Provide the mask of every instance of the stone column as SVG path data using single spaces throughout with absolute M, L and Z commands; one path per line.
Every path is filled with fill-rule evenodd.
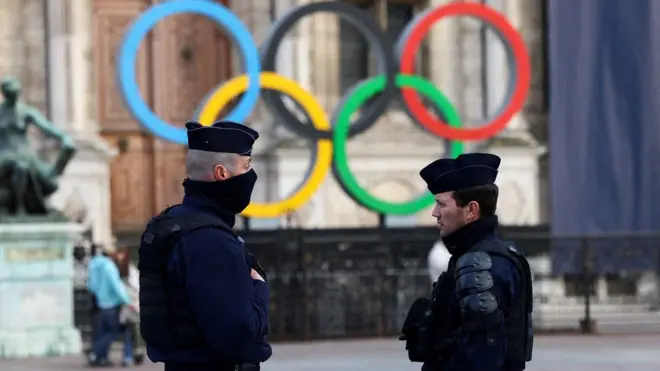
M 46 87 L 46 51 L 44 37 L 44 4 L 47 0 L 3 0 L 0 4 L 0 73 L 2 77 L 11 76 L 19 80 L 22 86 L 21 99 L 43 112 L 48 110 Z
M 339 99 L 340 48 L 339 39 L 339 17 L 334 14 L 319 12 L 303 18 L 289 33 L 293 49 L 295 74 L 293 78 L 298 82 L 317 99 L 329 116 Z M 280 160 L 278 185 L 280 198 L 286 197 L 298 185 L 305 175 L 310 157 L 311 145 L 298 139 L 279 150 L 278 155 Z M 329 227 L 332 216 L 329 205 L 334 201 L 329 192 L 338 185 L 330 174 L 307 205 L 285 219 L 284 225 L 292 227 Z M 289 7 L 304 5 L 321 0 L 289 0 Z M 285 136 L 292 136 L 286 132 Z
M 312 93 L 327 110 L 333 107 L 338 97 L 338 63 L 333 62 L 337 59 L 338 42 L 328 35 L 337 34 L 337 16 L 319 13 L 304 18 L 289 30 L 279 46 L 276 67 L 278 73 L 294 80 L 304 89 Z M 261 176 L 253 196 L 254 200 L 260 202 L 273 202 L 287 197 L 300 181 L 305 173 L 309 151 L 303 142 L 294 135 L 285 130 L 275 117 L 260 104 L 253 115 L 251 124 L 264 134 L 256 151 L 254 165 Z M 293 7 L 320 0 L 276 0 L 272 2 L 261 0 L 246 0 L 232 3 L 231 10 L 238 15 L 251 31 L 256 43 L 261 44 L 267 34 L 271 30 L 273 21 L 281 17 Z M 322 212 L 325 200 L 320 189 L 308 206 L 287 217 L 272 219 L 252 220 L 250 226 L 256 229 L 267 229 L 290 225 L 318 226 L 323 223 L 319 218 Z M 234 66 L 240 66 L 241 60 L 234 60 Z M 234 68 L 235 74 L 240 73 L 240 68 Z M 295 107 L 292 103 L 289 107 L 295 112 Z M 314 47 L 321 44 L 323 48 Z
M 494 114 L 501 105 L 505 95 L 507 87 L 509 74 L 507 56 L 501 40 L 496 35 L 493 31 L 489 29 L 486 34 L 485 57 L 487 61 L 486 68 L 486 109 L 489 115 Z M 507 15 L 510 22 L 517 28 L 517 21 L 519 18 L 519 10 L 515 1 L 509 0 L 486 0 L 485 3 L 491 7 Z M 513 117 L 506 130 L 509 132 L 516 131 L 523 131 L 527 129 L 526 123 L 522 116 L 519 114 Z
M 541 218 L 539 156 L 544 152 L 529 131 L 529 127 L 523 110 L 512 118 L 506 130 L 490 143 L 489 150 L 500 155 L 503 161 L 498 179 L 503 188 L 500 195 L 500 208 L 504 223 L 518 225 L 531 225 L 540 224 Z M 493 113 L 501 103 L 504 96 L 509 73 L 504 50 L 493 33 L 489 32 L 487 39 L 487 45 L 486 62 L 488 66 L 486 79 L 488 88 L 487 103 L 488 111 Z M 528 0 L 487 0 L 486 3 L 506 15 L 509 21 L 518 31 L 524 40 L 530 40 L 529 34 L 538 30 L 528 27 L 523 27 L 523 20 L 539 10 L 525 6 Z M 543 71 L 532 71 L 534 75 Z
M 97 98 L 92 84 L 93 73 L 91 36 L 91 0 L 71 1 L 73 0 L 48 0 L 47 5 L 47 35 L 49 55 L 48 67 L 50 104 L 53 123 L 62 127 L 74 138 L 78 151 L 62 177 L 60 189 L 51 199 L 53 206 L 63 211 L 73 218 L 91 228 L 96 242 L 111 243 L 110 187 L 110 174 L 109 163 L 115 153 L 99 135 L 99 129 L 93 110 L 93 100 Z
M 277 163 L 278 161 L 273 152 L 278 142 L 277 128 L 271 116 L 262 104 L 258 104 L 250 117 L 249 125 L 261 133 L 253 154 L 253 165 L 260 176 L 252 196 L 253 201 L 261 203 L 274 201 L 278 199 L 278 182 L 279 176 Z M 289 0 L 281 1 L 245 0 L 236 2 L 230 2 L 231 11 L 239 17 L 251 33 L 256 44 L 259 48 L 271 27 L 273 14 L 276 18 L 281 12 L 286 11 Z M 276 70 L 286 77 L 294 78 L 290 68 L 286 74 L 280 72 L 281 65 L 291 66 L 289 58 L 291 54 L 291 43 L 287 43 L 287 47 L 282 46 L 279 50 Z M 250 228 L 257 229 L 270 229 L 279 227 L 279 219 L 252 219 L 250 223 Z M 232 78 L 243 73 L 243 62 L 239 54 L 235 53 L 232 62 Z M 244 224 L 239 221 L 236 226 L 240 227 Z
M 459 111 L 466 126 L 472 126 L 483 119 L 485 112 L 491 113 L 497 110 L 505 94 L 508 73 L 506 55 L 500 42 L 492 31 L 487 32 L 484 44 L 481 37 L 483 25 L 465 17 L 443 20 L 433 27 L 428 36 L 429 54 L 430 78 L 449 98 Z M 466 146 L 466 151 L 476 151 L 488 143 L 488 151 L 500 155 L 503 159 L 498 183 L 504 187 L 500 197 L 500 213 L 506 224 L 537 224 L 540 219 L 539 202 L 538 157 L 540 153 L 539 147 L 528 132 L 528 127 L 522 114 L 517 114 L 511 121 L 506 130 L 495 139 L 478 145 L 470 144 Z M 520 25 L 528 10 L 524 5 L 525 0 L 486 0 L 485 3 L 506 15 L 512 25 L 522 32 L 530 32 L 529 28 L 520 29 Z M 429 7 L 437 7 L 449 4 L 450 0 L 430 0 Z

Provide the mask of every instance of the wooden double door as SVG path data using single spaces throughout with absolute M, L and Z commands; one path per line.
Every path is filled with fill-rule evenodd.
M 164 141 L 149 134 L 133 118 L 126 108 L 118 87 L 115 71 L 118 49 L 128 27 L 147 7 L 160 1 L 146 0 L 93 0 L 93 55 L 98 92 L 97 109 L 102 136 L 119 151 L 111 164 L 112 229 L 117 233 L 141 231 L 149 218 L 167 206 L 179 202 L 182 196 L 181 184 L 185 176 L 185 147 Z M 215 86 L 228 78 L 231 71 L 231 45 L 218 26 L 205 17 L 185 14 L 172 16 L 160 22 L 141 44 L 136 70 L 142 96 L 157 115 L 167 122 L 181 127 L 192 118 L 195 110 L 206 94 Z

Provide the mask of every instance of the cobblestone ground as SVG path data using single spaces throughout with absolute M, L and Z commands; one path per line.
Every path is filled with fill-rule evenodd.
M 660 335 L 638 336 L 613 336 L 592 337 L 570 336 L 549 336 L 537 338 L 533 360 L 526 370 L 533 371 L 660 371 Z M 362 340 L 355 341 L 319 342 L 299 344 L 278 344 L 274 346 L 274 356 L 262 369 L 268 371 L 410 371 L 420 370 L 419 365 L 409 363 L 400 343 L 394 340 Z M 0 371 L 69 371 L 85 369 L 81 356 L 43 360 L 0 360 Z M 162 365 L 146 364 L 135 368 L 145 371 L 163 370 Z M 114 369 L 104 368 L 109 371 Z

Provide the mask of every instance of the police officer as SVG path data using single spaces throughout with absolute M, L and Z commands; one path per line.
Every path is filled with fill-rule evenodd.
M 532 290 L 530 269 L 526 260 L 511 243 L 500 240 L 496 235 L 499 220 L 495 214 L 499 188 L 494 184 L 501 158 L 491 154 L 474 153 L 462 155 L 455 159 L 440 159 L 422 169 L 420 174 L 435 197 L 436 204 L 431 214 L 436 218 L 441 238 L 451 255 L 447 271 L 436 280 L 430 299 L 422 298 L 415 301 L 404 323 L 401 340 L 405 340 L 410 361 L 423 363 L 422 371 L 519 371 L 525 369 L 526 362 L 531 360 L 533 340 L 531 313 L 532 309 Z
M 235 217 L 248 206 L 257 176 L 251 165 L 252 146 L 259 136 L 257 132 L 241 124 L 230 122 L 219 122 L 207 127 L 195 122 L 186 123 L 189 150 L 186 158 L 187 178 L 183 184 L 185 195 L 181 204 L 170 207 L 151 220 L 142 236 L 139 252 L 141 333 L 147 345 L 147 353 L 152 362 L 165 362 L 165 371 L 212 371 L 259 370 L 259 364 L 269 359 L 272 353 L 271 347 L 266 339 L 268 323 L 269 290 L 263 270 L 253 256 L 244 249 L 241 238 L 233 232 Z

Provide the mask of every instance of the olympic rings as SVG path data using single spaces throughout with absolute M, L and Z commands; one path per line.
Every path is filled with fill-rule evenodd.
M 460 140 L 481 140 L 495 135 L 502 131 L 514 115 L 521 110 L 525 102 L 529 91 L 531 79 L 530 59 L 524 42 L 521 36 L 501 14 L 489 7 L 479 3 L 458 2 L 430 10 L 422 14 L 407 26 L 399 43 L 401 54 L 401 74 L 413 74 L 415 69 L 415 55 L 425 35 L 435 23 L 445 17 L 465 15 L 478 18 L 495 30 L 505 46 L 508 59 L 510 74 L 508 88 L 505 98 L 491 122 L 487 123 L 475 128 L 455 128 L 448 125 L 430 115 L 414 90 L 407 88 L 402 89 L 402 95 L 413 116 L 429 131 L 438 136 Z M 485 120 L 490 121 L 491 117 Z
M 350 94 L 344 103 L 340 107 L 333 135 L 333 148 L 334 152 L 333 173 L 346 193 L 355 201 L 365 207 L 379 213 L 399 215 L 412 215 L 432 205 L 434 201 L 434 196 L 426 191 L 414 200 L 403 203 L 392 203 L 376 198 L 361 187 L 349 168 L 349 163 L 346 152 L 346 143 L 350 126 L 350 116 L 357 111 L 363 103 L 383 89 L 387 83 L 384 75 L 371 79 Z M 435 88 L 433 84 L 424 78 L 414 75 L 396 75 L 396 87 L 409 87 L 414 88 L 431 100 L 440 108 L 450 124 L 460 127 L 460 119 L 456 110 L 445 96 Z M 452 158 L 463 153 L 463 143 L 454 141 L 451 145 Z
M 315 142 L 310 169 L 298 188 L 282 201 L 266 204 L 252 203 L 242 214 L 255 218 L 274 218 L 302 207 L 320 187 L 330 168 L 346 193 L 358 203 L 376 212 L 388 214 L 412 214 L 428 206 L 433 199 L 427 194 L 405 203 L 391 203 L 375 198 L 360 187 L 350 170 L 346 156 L 346 140 L 369 129 L 393 99 L 401 99 L 404 108 L 415 123 L 426 130 L 451 142 L 449 155 L 456 156 L 463 152 L 463 144 L 456 141 L 484 139 L 501 131 L 516 112 L 520 110 L 529 91 L 530 75 L 529 57 L 521 38 L 503 16 L 485 5 L 477 3 L 455 3 L 432 9 L 409 24 L 397 43 L 400 53 L 401 65 L 381 30 L 367 13 L 348 3 L 333 1 L 325 1 L 295 7 L 276 23 L 262 46 L 263 53 L 261 59 L 250 33 L 240 20 L 225 7 L 206 0 L 173 0 L 152 6 L 137 19 L 126 35 L 120 49 L 117 72 L 121 92 L 129 109 L 136 119 L 155 135 L 178 144 L 187 144 L 185 129 L 172 126 L 156 116 L 145 103 L 136 84 L 135 63 L 140 42 L 159 20 L 181 12 L 205 15 L 220 25 L 239 46 L 243 54 L 244 74 L 218 86 L 208 94 L 195 113 L 201 123 L 209 126 L 219 113 L 232 99 L 243 94 L 239 103 L 224 119 L 242 122 L 250 115 L 259 98 L 262 88 L 269 89 L 262 94 L 268 107 L 289 130 Z M 413 75 L 414 57 L 424 35 L 435 22 L 445 17 L 456 15 L 472 16 L 494 28 L 506 46 L 511 72 L 508 92 L 494 119 L 481 128 L 462 128 L 456 111 L 446 98 L 429 81 Z M 356 26 L 367 38 L 379 56 L 378 75 L 355 85 L 341 101 L 331 122 L 315 98 L 293 81 L 275 73 L 275 57 L 280 43 L 289 29 L 303 17 L 321 11 L 334 13 Z M 299 102 L 312 124 L 307 125 L 290 112 L 282 102 L 282 93 Z M 369 104 L 355 124 L 350 124 L 350 116 L 362 103 L 380 91 L 379 97 Z M 431 109 L 449 123 L 447 124 L 431 116 L 421 102 L 418 93 L 430 98 L 434 104 Z M 399 87 L 403 94 L 396 94 Z
M 345 146 L 350 126 L 350 117 L 360 106 L 363 102 L 384 89 L 386 84 L 386 76 L 381 76 L 371 79 L 354 91 L 341 106 L 332 140 L 318 139 L 315 153 L 312 160 L 311 175 L 289 196 L 284 200 L 269 204 L 251 203 L 242 215 L 249 217 L 273 218 L 300 207 L 309 201 L 324 180 L 334 156 L 333 172 L 348 195 L 358 203 L 377 212 L 401 215 L 413 214 L 431 205 L 434 196 L 426 192 L 415 200 L 401 204 L 388 203 L 369 195 L 359 184 L 349 169 Z M 321 106 L 315 98 L 294 81 L 273 72 L 262 72 L 260 79 L 263 88 L 284 93 L 297 102 L 306 111 L 317 131 L 330 130 L 330 124 Z M 245 91 L 249 85 L 247 76 L 243 75 L 230 80 L 211 93 L 199 115 L 199 122 L 206 126 L 213 123 L 217 115 L 231 100 Z M 417 89 L 435 103 L 451 124 L 461 126 L 458 114 L 447 98 L 428 81 L 421 77 L 412 75 L 397 75 L 396 80 L 397 87 L 409 86 Z M 463 153 L 463 143 L 453 142 L 451 146 L 451 156 L 456 157 Z
M 160 20 L 173 15 L 184 13 L 193 13 L 207 16 L 224 28 L 241 50 L 243 54 L 243 60 L 245 72 L 253 82 L 248 87 L 245 94 L 239 104 L 225 118 L 232 121 L 241 122 L 247 118 L 256 104 L 260 94 L 259 76 L 261 71 L 259 54 L 255 43 L 246 27 L 235 14 L 222 5 L 203 0 L 175 0 L 154 5 L 144 12 L 132 25 L 126 34 L 120 48 L 117 72 L 120 90 L 128 109 L 138 121 L 154 135 L 178 144 L 187 145 L 187 137 L 185 129 L 173 126 L 159 118 L 147 105 L 141 95 L 135 74 L 135 65 L 140 44 L 142 40 Z

